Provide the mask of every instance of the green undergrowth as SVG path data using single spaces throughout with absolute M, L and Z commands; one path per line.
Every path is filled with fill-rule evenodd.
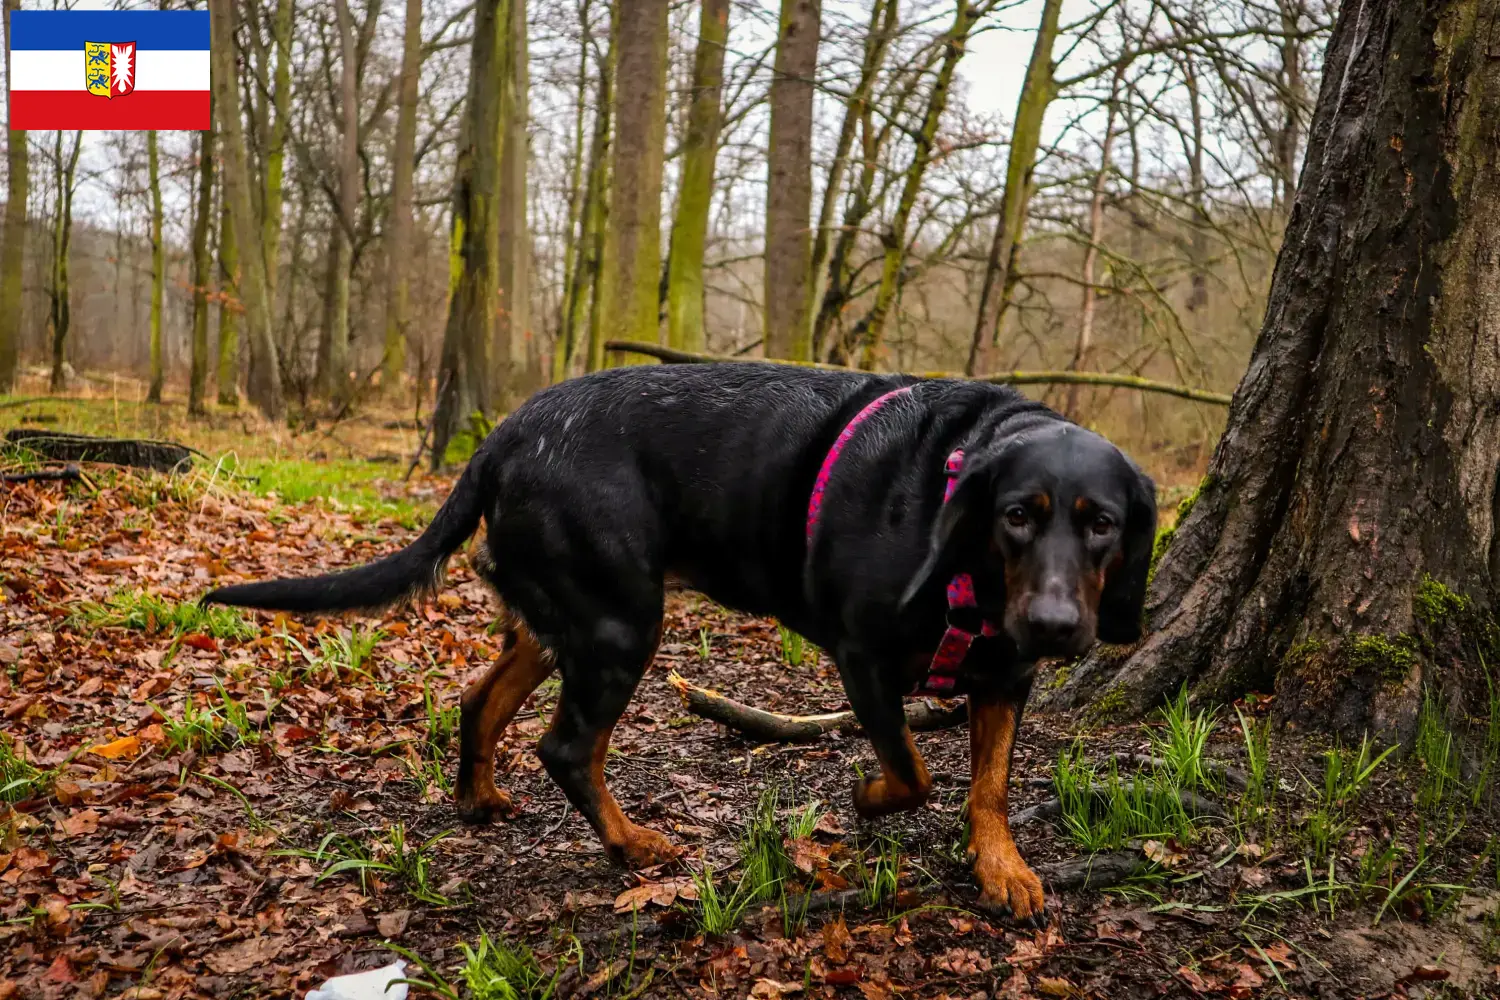
M 382 494 L 379 487 L 382 481 L 400 481 L 405 471 L 404 466 L 343 459 L 283 459 L 253 459 L 231 464 L 233 470 L 246 477 L 245 488 L 258 495 L 272 497 L 287 504 L 319 503 L 363 513 L 375 519 L 390 519 L 413 531 L 425 526 L 434 511 L 432 505 L 403 499 L 390 499 Z
M 226 640 L 247 640 L 255 637 L 259 630 L 236 609 L 222 606 L 203 607 L 194 602 L 179 602 L 144 591 L 122 591 L 108 597 L 102 602 L 83 602 L 77 605 L 67 619 L 69 626 L 90 631 L 111 627 L 138 629 L 150 633 L 169 632 L 175 635 L 199 633 Z

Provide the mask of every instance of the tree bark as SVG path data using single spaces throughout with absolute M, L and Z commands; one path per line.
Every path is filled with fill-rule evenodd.
M 1467 698 L 1484 691 L 1483 657 L 1493 656 L 1493 640 L 1481 634 L 1456 642 L 1452 630 L 1493 607 L 1500 554 L 1496 523 L 1496 470 L 1500 463 L 1500 347 L 1487 332 L 1500 301 L 1493 263 L 1500 220 L 1500 144 L 1492 125 L 1500 114 L 1500 64 L 1489 57 L 1489 10 L 1461 0 L 1346 0 L 1329 46 L 1304 169 L 1259 339 L 1205 479 L 1156 568 L 1147 606 L 1149 636 L 1134 650 L 1095 651 L 1039 700 L 1048 707 L 1092 704 L 1099 714 L 1142 712 L 1185 683 L 1201 698 L 1221 699 L 1274 686 L 1280 719 L 1352 737 L 1371 729 L 1385 738 L 1411 734 L 1424 687 L 1440 691 L 1458 712 L 1476 708 Z
M 914 138 L 913 158 L 905 174 L 903 185 L 891 223 L 882 235 L 883 252 L 881 276 L 872 306 L 863 323 L 863 346 L 860 368 L 873 371 L 883 355 L 883 339 L 886 322 L 899 290 L 906 257 L 909 219 L 921 190 L 927 168 L 932 159 L 939 125 L 946 108 L 951 83 L 958 64 L 964 54 L 970 29 L 987 11 L 991 4 L 971 5 L 970 0 L 958 0 L 954 22 L 943 44 L 943 59 L 929 95 L 921 126 Z
M 476 4 L 467 110 L 457 158 L 450 246 L 450 300 L 439 371 L 439 393 L 433 421 L 433 468 L 442 467 L 449 442 L 475 411 L 489 417 L 493 411 L 490 356 L 498 282 L 498 219 L 503 130 L 501 126 L 501 91 L 506 74 L 507 37 L 510 21 L 508 0 L 481 0 Z
M 393 143 L 392 166 L 393 171 L 390 228 L 386 244 L 387 288 L 386 319 L 381 367 L 383 388 L 388 392 L 396 389 L 405 370 L 410 320 L 410 297 L 409 262 L 413 224 L 413 198 L 415 163 L 416 118 L 422 57 L 421 42 L 422 0 L 406 0 L 402 63 L 398 83 L 396 126 Z
M 825 187 L 812 245 L 810 271 L 811 307 L 816 309 L 811 348 L 813 359 L 823 358 L 825 338 L 835 316 L 827 307 L 827 296 L 834 276 L 829 259 L 834 215 L 840 198 L 853 144 L 868 113 L 870 100 L 898 21 L 899 0 L 874 0 L 864 42 L 860 76 L 846 104 L 844 116 Z
M 261 205 L 262 217 L 261 221 L 262 243 L 265 260 L 268 313 L 274 314 L 279 267 L 279 254 L 283 208 L 284 161 L 290 118 L 290 77 L 291 37 L 294 14 L 294 0 L 278 0 L 272 26 L 272 34 L 276 57 L 273 73 L 271 118 L 267 146 L 265 150 Z
M 352 234 L 358 207 L 360 176 L 359 137 L 359 60 L 356 48 L 356 31 L 348 0 L 334 0 L 340 47 L 340 143 L 337 164 L 337 201 L 329 237 L 327 298 L 317 360 L 317 381 L 320 391 L 331 400 L 343 401 L 353 389 L 349 364 L 350 273 L 352 262 Z
M 700 31 L 694 62 L 691 103 L 682 153 L 682 174 L 671 235 L 668 274 L 668 345 L 681 350 L 700 351 L 705 350 L 703 265 L 721 123 L 721 92 L 728 28 L 729 0 L 701 0 Z
M 590 25 L 590 0 L 580 0 L 579 11 L 581 31 L 575 107 L 574 142 L 569 168 L 568 201 L 562 294 L 560 298 L 557 331 L 551 363 L 551 381 L 555 383 L 567 378 L 577 342 L 574 321 L 578 305 L 580 283 L 585 258 L 587 181 L 584 167 L 589 84 L 589 57 L 592 40 Z
M 495 324 L 495 401 L 502 410 L 526 395 L 530 366 L 530 231 L 528 223 L 527 173 L 529 161 L 528 125 L 529 117 L 526 0 L 510 0 L 510 25 L 507 60 L 508 70 L 502 93 L 502 127 L 505 131 L 502 149 L 497 263 L 499 302 Z
M 7 130 L 7 205 L 3 230 L 0 234 L 0 392 L 8 392 L 13 387 L 18 366 L 23 294 L 22 279 L 27 228 L 27 209 L 29 193 L 29 162 L 28 133 L 23 130 Z M 3 13 L 8 82 L 10 78 L 10 11 L 18 8 L 19 0 L 5 0 L 0 9 Z
M 157 132 L 151 129 L 147 134 L 148 172 L 148 186 L 150 201 L 150 239 L 152 251 L 152 280 L 150 308 L 150 381 L 147 400 L 151 403 L 161 403 L 164 385 L 165 365 L 162 337 L 162 318 L 165 273 L 165 265 L 162 235 L 162 202 L 160 182 Z
M 618 54 L 619 8 L 616 0 L 611 5 L 611 29 L 603 63 L 599 69 L 597 85 L 598 90 L 583 219 L 584 256 L 581 265 L 584 272 L 574 285 L 574 306 L 571 318 L 574 344 L 580 334 L 587 334 L 586 370 L 592 372 L 603 367 L 605 359 L 603 321 L 601 313 L 601 282 L 605 240 L 609 219 L 609 181 L 612 153 L 615 67 Z
M 70 259 L 71 229 L 75 174 L 81 146 L 81 132 L 74 132 L 72 151 L 64 158 L 64 132 L 57 131 L 54 144 L 54 183 L 56 198 L 53 235 L 53 254 L 49 290 L 50 308 L 49 319 L 52 335 L 52 365 L 49 388 L 52 393 L 61 392 L 65 387 L 64 369 L 66 340 L 71 326 Z
M 1062 0 L 1045 0 L 1029 65 L 1018 102 L 1000 208 L 984 274 L 966 372 L 971 375 L 992 369 L 999 330 L 1013 293 L 1016 266 L 1033 186 L 1033 173 L 1045 114 L 1057 92 L 1052 55 L 1058 33 Z
M 820 38 L 821 0 L 782 0 L 778 41 L 769 98 L 770 120 L 764 274 L 764 352 L 767 357 L 811 361 L 811 261 L 812 131 L 817 57 Z
M 270 419 L 279 419 L 285 409 L 276 346 L 271 333 L 266 264 L 251 195 L 251 179 L 236 69 L 235 12 L 233 0 L 210 0 L 211 17 L 214 102 L 223 147 L 225 199 L 229 205 L 237 245 L 242 254 L 243 264 L 240 287 L 249 347 L 249 364 L 246 385 L 248 398 Z
M 661 270 L 660 220 L 665 138 L 669 3 L 665 0 L 617 0 L 616 61 L 619 80 L 629 82 L 629 95 L 615 101 L 615 131 L 612 149 L 608 220 L 605 231 L 598 296 L 603 338 L 659 341 L 659 286 Z
M 221 183 L 221 206 L 218 250 L 220 283 L 218 326 L 217 333 L 217 401 L 220 406 L 237 407 L 239 402 L 239 322 L 244 310 L 239 294 L 240 280 L 239 254 L 227 192 L 223 192 Z
M 209 239 L 214 205 L 213 196 L 215 131 L 211 128 L 200 133 L 198 189 L 194 216 L 192 242 L 193 270 L 193 296 L 191 358 L 188 411 L 191 416 L 201 416 L 206 414 L 205 400 L 208 359 L 208 321 L 212 260 Z

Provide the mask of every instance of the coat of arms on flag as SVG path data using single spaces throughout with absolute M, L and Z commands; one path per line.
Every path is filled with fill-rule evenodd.
M 9 127 L 13 129 L 205 129 L 211 126 L 210 14 L 204 10 L 14 10 L 9 13 Z
M 136 42 L 119 43 L 85 42 L 85 64 L 86 82 L 89 93 L 106 98 L 130 94 L 134 90 L 135 78 Z

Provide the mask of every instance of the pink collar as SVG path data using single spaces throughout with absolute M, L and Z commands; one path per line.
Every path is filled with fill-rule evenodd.
M 983 621 L 979 632 L 969 631 L 955 624 L 953 612 L 978 607 L 971 574 L 962 573 L 954 576 L 947 586 L 949 613 L 947 629 L 935 653 L 927 674 L 915 693 L 953 695 L 963 663 L 975 639 L 982 635 L 988 637 L 998 634 L 998 630 L 988 621 Z M 810 497 L 806 527 L 806 537 L 810 546 L 819 519 L 825 492 L 838 458 L 860 425 L 873 416 L 889 402 L 912 391 L 911 385 L 886 392 L 866 405 L 844 428 L 827 453 L 816 477 Z M 944 498 L 945 505 L 951 499 L 957 487 L 964 460 L 963 449 L 955 449 L 945 463 L 946 484 Z

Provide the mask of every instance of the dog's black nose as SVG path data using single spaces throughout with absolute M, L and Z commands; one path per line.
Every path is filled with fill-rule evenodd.
M 1045 646 L 1064 646 L 1070 643 L 1077 634 L 1080 623 L 1080 611 L 1076 602 L 1058 596 L 1048 595 L 1037 595 L 1030 603 L 1027 615 L 1027 626 L 1034 643 Z

